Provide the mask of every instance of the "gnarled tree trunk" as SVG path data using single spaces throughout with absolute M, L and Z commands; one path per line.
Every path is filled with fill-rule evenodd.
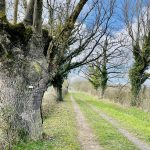
M 57 46 L 57 42 L 53 39 L 50 45 L 50 39 L 47 37 L 45 37 L 45 32 L 41 37 L 42 31 L 42 12 L 43 0 L 30 0 L 27 7 L 25 16 L 24 21 L 24 25 L 22 24 L 14 26 L 9 24 L 6 18 L 5 9 L 5 0 L 0 0 L 0 101 L 3 105 L 10 106 L 14 110 L 9 122 L 13 130 L 21 139 L 25 136 L 35 140 L 42 138 L 42 130 L 41 107 L 42 99 L 44 92 L 47 88 L 47 84 L 49 80 L 50 75 L 51 71 L 56 72 L 59 61 L 52 59 L 55 57 L 54 55 L 60 54 L 58 50 L 59 46 Z M 75 22 L 79 14 L 87 0 L 80 0 L 73 13 L 69 18 L 65 24 L 62 33 L 58 39 L 65 39 L 60 43 L 60 47 L 62 47 L 61 44 L 64 45 L 64 41 L 69 38 L 72 30 L 73 30 Z M 59 87 L 59 98 L 62 97 L 62 85 L 63 81 L 58 79 L 55 87 Z M 63 54 L 63 50 L 67 48 L 66 47 L 61 49 Z M 56 57 L 61 59 L 61 55 L 60 57 Z M 55 73 L 52 73 L 52 77 Z
M 47 84 L 49 79 L 48 69 L 48 65 L 43 52 L 43 43 L 42 38 L 36 37 L 36 34 L 32 34 L 25 28 L 23 24 L 16 27 L 8 24 L 2 25 L 1 23 L 2 28 L 0 31 L 0 102 L 4 105 L 11 107 L 12 110 L 14 110 L 11 116 L 10 121 L 11 126 L 14 131 L 20 138 L 24 138 L 23 136 L 36 140 L 42 138 L 42 129 L 41 108 L 42 98 L 44 93 L 47 88 Z

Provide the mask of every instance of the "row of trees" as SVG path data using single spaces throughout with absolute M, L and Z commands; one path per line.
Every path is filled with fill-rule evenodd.
M 8 18 L 11 18 L 9 10 L 7 7 L 10 1 L 0 0 L 0 101 L 2 108 L 8 108 L 9 106 L 12 113 L 9 117 L 9 122 L 12 132 L 15 136 L 15 140 L 30 138 L 36 140 L 42 138 L 42 112 L 41 108 L 43 95 L 46 90 L 49 83 L 53 85 L 58 92 L 58 100 L 62 100 L 62 85 L 65 78 L 67 78 L 69 72 L 73 69 L 86 64 L 95 60 L 101 56 L 101 54 L 94 57 L 89 57 L 97 50 L 97 46 L 100 40 L 105 34 L 109 26 L 109 23 L 113 14 L 114 8 L 115 0 L 111 0 L 107 3 L 103 0 L 90 1 L 86 0 L 80 0 L 77 4 L 76 1 L 67 0 L 61 3 L 49 0 L 48 1 L 38 0 L 29 0 L 28 5 L 26 1 L 14 0 L 13 19 Z M 25 14 L 23 19 L 18 17 L 20 14 L 19 10 L 21 6 L 23 6 Z M 48 11 L 47 23 L 44 22 L 43 14 Z M 16 21 L 23 20 L 19 23 Z M 94 15 L 93 19 L 90 17 Z M 13 22 L 9 21 L 13 20 Z
M 62 86 L 64 79 L 68 77 L 69 72 L 73 69 L 88 64 L 89 69 L 90 81 L 95 84 L 95 88 L 102 87 L 102 96 L 106 88 L 109 78 L 118 76 L 118 73 L 122 73 L 122 69 L 126 60 L 126 47 L 129 41 L 134 57 L 134 63 L 133 67 L 130 71 L 129 75 L 131 82 L 133 97 L 132 105 L 136 105 L 139 92 L 143 83 L 150 76 L 145 72 L 149 66 L 149 13 L 149 5 L 141 0 L 136 0 L 136 12 L 133 8 L 135 7 L 131 1 L 125 0 L 125 4 L 123 8 L 123 18 L 127 30 L 126 34 L 128 38 L 114 36 L 112 25 L 116 7 L 116 0 L 110 0 L 106 2 L 105 0 L 95 0 L 91 1 L 85 0 L 81 0 L 77 2 L 73 0 L 68 0 L 61 2 L 54 0 L 33 0 L 25 1 L 14 0 L 13 18 L 12 20 L 10 14 L 10 9 L 7 9 L 10 1 L 0 0 L 0 101 L 3 107 L 8 106 L 13 110 L 13 112 L 9 119 L 13 133 L 16 134 L 18 139 L 24 137 L 34 139 L 38 139 L 42 138 L 42 112 L 41 107 L 43 95 L 49 84 L 53 85 L 57 92 L 58 96 L 57 100 L 62 101 Z M 18 18 L 18 16 L 23 16 L 24 13 L 24 17 Z
M 149 16 L 150 10 L 150 5 L 149 1 L 144 1 L 140 0 L 132 1 L 125 0 L 122 7 L 121 12 L 122 16 L 120 16 L 122 22 L 125 26 L 123 30 L 122 40 L 115 40 L 116 44 L 112 44 L 112 40 L 110 40 L 111 35 L 105 37 L 107 38 L 100 42 L 100 48 L 102 55 L 102 57 L 96 61 L 88 65 L 88 70 L 86 73 L 88 79 L 93 85 L 96 89 L 101 88 L 102 92 L 102 97 L 107 86 L 107 81 L 115 75 L 115 78 L 123 74 L 126 74 L 126 69 L 123 69 L 128 66 L 124 64 L 130 64 L 128 55 L 132 54 L 133 60 L 132 67 L 130 67 L 128 72 L 131 85 L 131 94 L 132 92 L 131 105 L 136 106 L 140 104 L 140 99 L 139 94 L 143 83 L 148 79 L 149 79 L 150 75 L 147 71 L 148 71 L 150 64 L 150 14 Z M 115 36 L 115 39 L 120 39 L 119 38 Z
M 101 89 L 101 97 L 103 98 L 105 91 L 107 87 L 108 81 L 110 81 L 113 79 L 119 78 L 123 78 L 125 73 L 126 73 L 126 69 L 124 68 L 128 67 L 126 65 L 129 58 L 127 53 L 127 49 L 125 48 L 125 38 L 119 37 L 112 37 L 111 35 L 107 34 L 103 40 L 99 45 L 99 51 L 102 55 L 100 58 L 95 61 L 88 64 L 86 69 L 85 74 L 88 80 L 89 80 L 96 90 Z M 121 48 L 123 48 L 124 46 L 124 49 Z

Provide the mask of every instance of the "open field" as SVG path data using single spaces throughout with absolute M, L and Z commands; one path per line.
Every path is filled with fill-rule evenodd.
M 119 85 L 108 85 L 108 86 L 104 94 L 103 98 L 106 99 L 107 99 L 112 102 L 120 104 L 125 106 L 130 107 L 131 99 L 132 95 L 131 94 L 131 88 L 130 84 L 123 85 L 121 84 Z M 80 92 L 85 92 L 98 97 L 101 98 L 101 93 L 100 89 L 96 90 L 93 87 L 88 81 L 84 80 L 83 81 L 79 81 L 72 83 L 71 88 L 72 86 L 72 90 Z M 150 88 L 147 86 L 143 86 L 140 92 L 140 98 L 139 107 L 145 111 L 147 112 L 149 111 L 150 113 Z

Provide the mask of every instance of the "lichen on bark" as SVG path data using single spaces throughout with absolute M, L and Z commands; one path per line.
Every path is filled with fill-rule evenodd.
M 30 139 L 36 140 L 42 138 L 42 129 L 41 108 L 42 98 L 44 93 L 47 88 L 47 84 L 49 80 L 48 68 L 48 64 L 45 56 L 44 55 L 44 48 L 45 46 L 43 41 L 43 37 L 39 38 L 34 34 L 32 34 L 32 30 L 30 28 L 26 28 L 23 24 L 19 24 L 15 26 L 10 24 L 3 24 L 3 30 L 0 31 L 0 55 L 1 53 L 0 62 L 0 95 L 2 103 L 8 103 L 14 108 L 15 112 L 12 116 L 11 122 L 12 126 L 18 133 L 18 137 L 25 138 L 23 135 Z M 36 68 L 35 66 L 36 63 Z

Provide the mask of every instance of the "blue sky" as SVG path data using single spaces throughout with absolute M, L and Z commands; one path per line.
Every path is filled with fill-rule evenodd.
M 125 0 L 116 0 L 115 5 L 114 14 L 111 20 L 111 24 L 113 25 L 114 30 L 122 30 L 120 29 L 124 28 L 124 26 L 121 20 L 122 16 L 122 8 L 121 8 L 123 4 L 123 1 Z M 91 25 L 89 24 L 92 24 L 95 19 L 95 11 L 94 9 L 90 15 L 89 15 L 87 19 L 84 23 L 85 23 L 87 27 Z M 104 7 L 108 9 L 109 3 L 108 5 L 109 0 L 107 1 L 108 0 L 103 0 L 103 3 Z M 87 9 L 88 6 L 85 6 L 83 12 Z M 90 4 L 92 0 L 91 0 L 86 4 L 89 5 L 90 5 Z
M 118 31 L 124 28 L 123 24 L 122 23 L 119 19 L 121 16 L 122 10 L 121 12 L 122 0 L 117 0 L 115 6 L 115 12 L 113 17 L 112 18 L 111 23 L 114 28 L 113 27 L 114 31 Z M 80 72 L 80 68 L 78 69 L 77 69 L 74 71 L 72 71 L 69 77 L 73 79 L 71 80 L 76 79 L 80 79 L 78 80 L 82 79 L 83 75 L 84 77 L 83 73 Z M 89 16 L 86 21 L 87 22 L 83 22 L 85 23 L 87 27 L 91 25 L 91 23 L 93 23 L 94 18 L 95 20 L 95 12 L 93 11 Z M 105 4 L 106 9 L 107 7 L 107 2 L 109 1 L 104 0 Z M 113 82 L 117 82 L 115 80 L 117 79 L 113 79 Z M 87 7 L 86 5 L 85 8 L 83 9 L 87 9 L 86 7 Z
M 114 28 L 112 29 L 116 32 L 118 32 L 122 30 L 122 28 L 123 30 L 125 26 L 124 26 L 122 18 L 123 18 L 123 11 L 122 9 L 124 0 L 116 0 L 116 4 L 115 11 L 114 15 L 111 21 L 112 24 Z M 78 80 L 85 79 L 81 77 L 84 76 L 83 73 L 79 72 L 80 69 L 76 69 L 78 70 L 74 71 L 70 74 L 70 78 L 73 80 L 76 79 L 74 80 Z M 113 84 L 114 83 L 119 83 L 117 82 L 123 83 L 127 83 L 128 81 L 128 72 L 125 76 L 125 78 L 119 79 L 116 78 L 115 80 L 115 78 L 111 80 Z M 88 22 L 89 24 L 91 20 L 91 23 L 94 18 L 94 13 L 91 13 L 93 14 L 89 16 L 88 19 L 85 24 L 88 26 Z M 133 4 L 131 6 L 135 5 L 135 0 L 131 0 L 129 1 Z M 149 81 L 145 82 L 146 85 L 150 85 L 150 81 L 148 80 Z M 131 66 L 132 59 L 130 58 L 131 61 L 129 65 Z M 144 0 L 146 1 L 148 0 Z

